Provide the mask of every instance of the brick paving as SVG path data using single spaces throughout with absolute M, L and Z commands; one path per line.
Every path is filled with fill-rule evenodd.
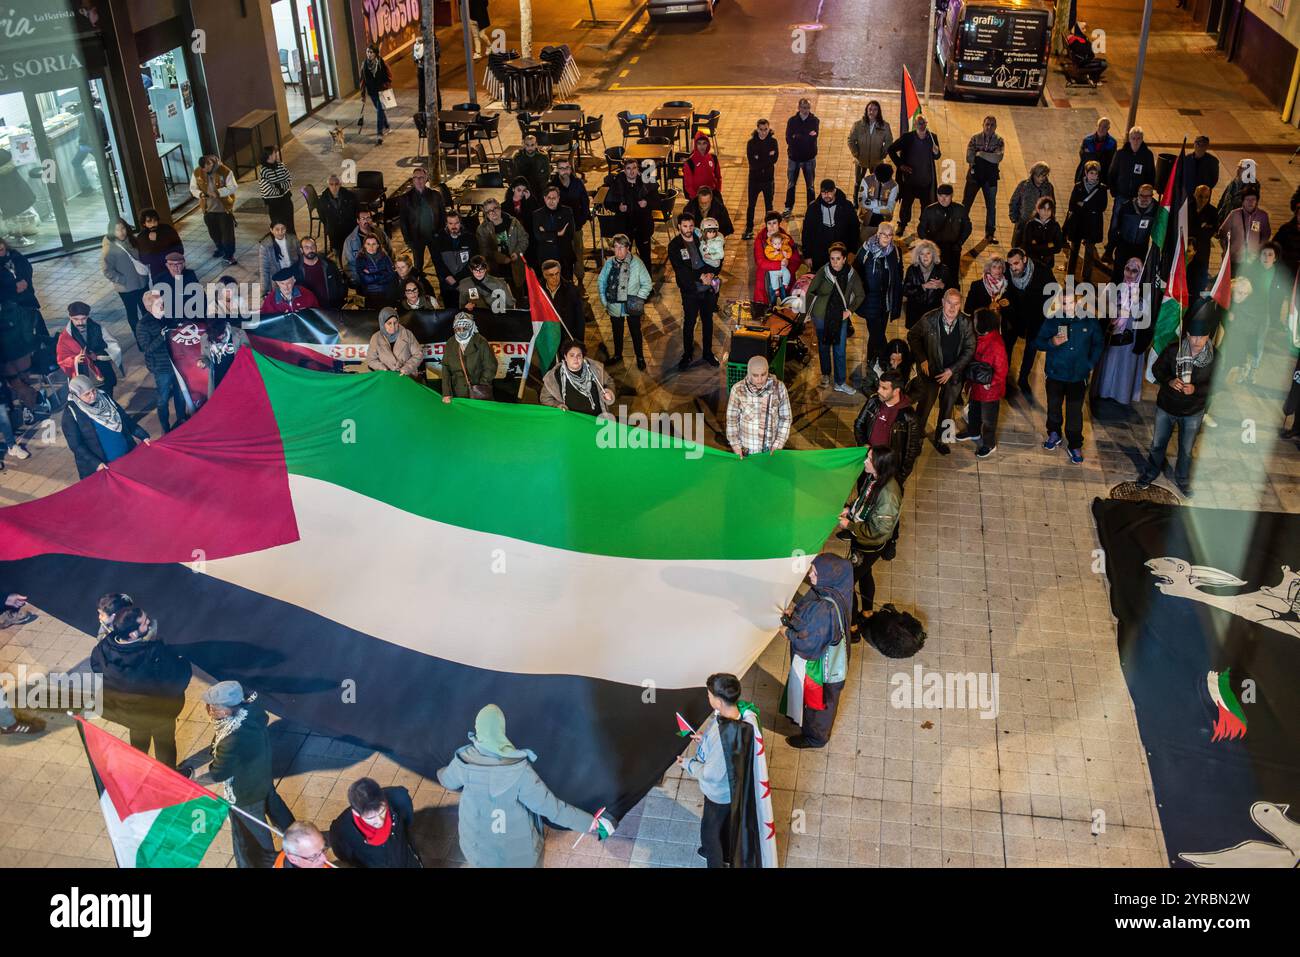
M 775 640 L 743 679 L 745 694 L 761 707 L 768 736 L 781 862 L 787 866 L 1164 866 L 1166 862 L 1145 758 L 1119 664 L 1104 578 L 1092 572 L 1091 500 L 1133 475 L 1150 436 L 1152 388 L 1127 420 L 1088 420 L 1084 466 L 1041 449 L 1042 405 L 1004 404 L 997 455 L 977 463 L 966 446 L 941 459 L 927 446 L 908 489 L 897 559 L 876 565 L 880 599 L 917 612 L 931 638 L 914 661 L 896 664 L 856 647 L 831 744 L 823 751 L 792 751 L 781 738 L 793 729 L 776 712 L 785 666 L 785 644 Z M 1297 179 L 1285 162 L 1299 139 L 1200 34 L 1166 33 L 1153 38 L 1140 118 L 1149 142 L 1166 148 L 1199 131 L 1212 136 L 1226 178 L 1242 155 L 1258 160 L 1265 207 L 1278 216 Z M 0 739 L 0 866 L 112 866 L 112 856 L 75 729 L 57 713 L 44 736 Z M 1279 345 L 1266 359 L 1257 386 L 1223 391 L 1213 406 L 1220 428 L 1203 430 L 1197 461 L 1197 506 L 1290 511 L 1300 510 L 1300 454 L 1274 440 L 1291 361 Z M 346 806 L 346 786 L 362 774 L 411 790 L 425 863 L 456 867 L 455 797 L 385 756 L 280 720 L 273 725 L 278 788 L 297 816 L 324 827 Z M 1059 190 L 1073 172 L 1077 142 L 1104 113 L 1122 127 L 1129 87 L 1123 69 L 1136 42 L 1117 15 L 1109 38 L 1113 80 L 1096 91 L 1067 91 L 1053 75 L 1047 109 L 993 107 L 1008 145 L 1000 202 L 1039 158 L 1052 164 Z M 606 842 L 585 841 L 573 852 L 571 836 L 551 832 L 545 866 L 696 866 L 700 789 L 671 769 Z M 647 307 L 647 370 L 640 374 L 630 362 L 613 370 L 623 402 L 640 411 L 701 411 L 719 435 L 724 395 L 719 374 L 702 366 L 678 375 L 679 315 L 673 283 L 662 284 L 663 232 L 656 245 L 657 296 Z M 402 180 L 416 148 L 407 89 L 393 118 L 396 131 L 381 147 L 352 140 L 342 156 L 331 151 L 327 128 L 355 117 L 356 100 L 334 105 L 300 126 L 285 156 L 297 183 L 322 183 L 344 158 Z M 971 711 L 902 711 L 888 706 L 888 678 L 915 665 L 938 671 L 996 672 L 1000 677 L 1000 713 L 990 721 Z M 91 253 L 38 264 L 35 284 L 52 326 L 72 298 L 86 299 L 124 344 L 131 342 L 118 302 Z M 0 633 L 0 670 L 65 671 L 82 669 L 93 639 L 44 615 L 32 624 Z M 720 109 L 724 186 L 743 177 L 739 148 L 756 116 L 788 116 L 803 89 L 693 92 L 696 103 Z M 815 364 L 790 377 L 795 419 L 791 448 L 847 444 L 860 399 L 817 390 Z M 27 430 L 33 457 L 0 473 L 0 504 L 51 494 L 76 479 L 63 437 Z M 821 93 L 814 96 L 824 133 L 819 172 L 847 183 L 852 164 L 842 143 L 863 105 L 859 96 Z M 223 271 L 211 259 L 201 218 L 191 214 L 178 224 L 201 280 L 227 271 L 248 280 L 266 218 L 256 210 L 240 215 L 238 255 L 247 266 Z M 949 156 L 957 157 L 989 107 L 934 98 L 927 112 Z M 602 92 L 602 76 L 592 76 L 579 98 L 589 114 L 647 109 L 670 97 L 658 91 Z M 123 401 L 156 436 L 151 389 L 134 344 L 128 346 Z M 178 731 L 182 755 L 204 742 L 209 728 L 198 698 L 210 679 L 197 673 Z M 725 294 L 740 299 L 752 285 L 747 243 L 729 242 Z M 221 834 L 203 866 L 232 866 L 229 836 Z M 609 326 L 603 317 L 588 326 L 589 345 L 600 354 Z M 862 329 L 850 343 L 850 363 L 862 361 Z M 1091 833 L 1096 809 L 1106 812 L 1105 832 Z M 501 125 L 507 143 L 519 135 L 510 116 Z M 978 260 L 964 259 L 965 282 L 978 273 Z M 883 98 L 886 116 L 897 115 L 897 99 Z

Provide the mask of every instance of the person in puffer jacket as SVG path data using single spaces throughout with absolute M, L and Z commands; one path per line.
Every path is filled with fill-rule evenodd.
M 537 755 L 529 749 L 517 749 L 506 736 L 505 716 L 498 706 L 490 703 L 479 710 L 469 744 L 458 749 L 449 765 L 437 771 L 437 779 L 444 788 L 461 794 L 458 806 L 460 849 L 472 867 L 541 867 L 544 847 L 544 820 L 579 833 L 590 831 L 601 841 L 615 832 L 616 822 L 603 813 L 599 819 L 557 798 L 532 767 Z
M 191 677 L 191 665 L 160 639 L 157 622 L 138 606 L 128 605 L 117 610 L 110 625 L 103 622 L 104 632 L 90 655 L 91 671 L 103 676 L 103 704 L 105 717 L 128 728 L 130 745 L 148 755 L 151 740 L 156 760 L 170 768 L 177 767 L 176 719 L 183 709 L 186 689 Z

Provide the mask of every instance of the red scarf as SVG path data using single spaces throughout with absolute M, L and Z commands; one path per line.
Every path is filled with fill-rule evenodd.
M 374 846 L 382 846 L 388 839 L 392 830 L 393 814 L 390 807 L 385 815 L 384 823 L 377 828 L 368 824 L 360 815 L 353 811 L 354 823 L 362 835 L 367 844 Z

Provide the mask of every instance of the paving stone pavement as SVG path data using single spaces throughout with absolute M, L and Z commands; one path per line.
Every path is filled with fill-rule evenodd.
M 781 738 L 793 729 L 776 711 L 786 665 L 784 643 L 774 640 L 743 679 L 745 696 L 760 705 L 769 746 L 781 863 L 786 866 L 1166 866 L 1146 759 L 1119 665 L 1104 576 L 1095 572 L 1090 501 L 1132 476 L 1150 437 L 1154 390 L 1131 413 L 1088 418 L 1084 465 L 1041 450 L 1042 406 L 1004 404 L 997 454 L 978 463 L 965 445 L 944 459 L 927 447 L 908 487 L 897 559 L 876 565 L 880 599 L 917 612 L 931 637 L 915 660 L 898 664 L 855 646 L 833 738 L 824 751 L 793 751 Z M 1266 209 L 1281 210 L 1297 179 L 1285 162 L 1298 139 L 1196 33 L 1154 39 L 1140 119 L 1150 142 L 1169 145 L 1202 130 L 1216 142 L 1226 176 L 1241 155 L 1258 159 Z M 47 733 L 32 739 L 0 738 L 0 866 L 112 866 L 113 859 L 78 736 L 69 720 L 53 713 Z M 1213 406 L 1220 427 L 1202 431 L 1196 474 L 1198 507 L 1300 510 L 1300 453 L 1274 440 L 1291 362 L 1278 337 L 1271 345 L 1257 386 L 1224 388 Z M 279 791 L 299 817 L 325 827 L 346 805 L 346 786 L 363 774 L 411 790 L 425 863 L 458 867 L 453 794 L 375 752 L 282 720 L 273 725 Z M 958 158 L 984 113 L 996 112 L 1008 146 L 1000 203 L 1038 158 L 1050 162 L 1060 189 L 1073 172 L 1077 142 L 1104 112 L 1122 126 L 1128 87 L 1118 67 L 1112 84 L 1081 94 L 1052 81 L 1053 108 L 1007 108 L 932 100 L 929 112 L 947 155 Z M 572 835 L 549 832 L 545 866 L 697 866 L 700 788 L 673 769 L 624 819 L 614 839 L 572 846 Z M 676 374 L 680 345 L 677 294 L 662 278 L 665 233 L 656 242 L 657 294 L 647 309 L 647 371 L 615 367 L 621 400 L 637 411 L 701 411 L 717 439 L 723 427 L 723 384 L 717 372 L 702 366 Z M 285 156 L 297 183 L 321 184 L 343 158 L 402 180 L 417 148 L 409 113 L 415 94 L 405 89 L 384 146 L 352 139 L 343 155 L 331 151 L 327 129 L 356 115 L 356 101 L 334 105 L 298 127 Z M 889 705 L 889 680 L 915 666 L 942 672 L 994 672 L 1000 679 L 1000 710 L 987 720 L 973 710 L 899 710 Z M 92 253 L 37 264 L 36 286 L 53 329 L 67 301 L 84 298 L 125 344 L 132 342 L 118 302 Z M 62 622 L 46 617 L 0 634 L 0 671 L 82 671 L 94 641 Z M 789 379 L 795 418 L 790 447 L 809 448 L 851 443 L 851 422 L 862 400 L 820 390 L 811 366 Z M 693 95 L 720 111 L 724 188 L 743 177 L 741 145 L 756 117 L 784 118 L 803 91 L 794 87 Z M 0 505 L 51 494 L 77 478 L 62 437 L 38 425 L 26 431 L 33 458 L 0 472 Z M 210 258 L 202 219 L 191 213 L 178 226 L 203 281 L 227 271 L 250 282 L 266 217 L 257 209 L 240 215 L 238 256 L 247 265 L 224 271 Z M 825 131 L 821 173 L 847 183 L 852 165 L 841 144 L 862 109 L 861 97 L 818 93 L 814 102 Z M 602 92 L 597 76 L 578 97 L 589 114 L 604 113 L 619 140 L 613 116 L 620 109 L 645 110 L 670 97 L 651 92 Z M 132 343 L 121 398 L 156 436 L 151 386 Z M 182 755 L 202 746 L 209 732 L 199 696 L 211 679 L 196 674 L 177 733 Z M 743 298 L 752 284 L 747 243 L 729 242 L 724 296 Z M 229 836 L 221 834 L 202 866 L 233 867 Z M 599 355 L 609 328 L 603 317 L 589 328 L 589 344 Z M 1112 63 L 1133 39 L 1112 31 Z M 861 363 L 865 335 L 850 340 L 850 361 Z M 501 126 L 507 143 L 519 138 L 508 116 Z M 979 272 L 978 260 L 965 259 L 965 283 Z M 897 99 L 883 98 L 886 117 L 897 115 Z M 1105 829 L 1094 834 L 1097 809 L 1105 812 Z M 585 283 L 594 302 L 594 268 Z

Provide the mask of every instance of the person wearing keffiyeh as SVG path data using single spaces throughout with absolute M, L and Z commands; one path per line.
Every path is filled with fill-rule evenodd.
M 63 411 L 62 428 L 75 460 L 80 478 L 85 478 L 97 471 L 108 468 L 109 463 L 125 455 L 134 448 L 137 440 L 149 444 L 149 434 L 131 419 L 117 402 L 99 388 L 85 375 L 73 376 L 68 386 L 70 400 Z
M 560 345 L 555 365 L 544 375 L 540 399 L 543 405 L 564 409 L 592 416 L 600 416 L 606 414 L 615 397 L 613 381 L 600 363 L 587 357 L 586 346 L 576 340 L 568 340 Z
M 727 410 L 727 436 L 733 452 L 740 457 L 776 451 L 783 448 L 789 436 L 792 417 L 789 397 L 784 383 L 770 374 L 768 362 L 762 355 L 749 358 L 746 377 L 731 388 Z
M 1216 355 L 1213 339 L 1218 322 L 1218 308 L 1213 299 L 1205 298 L 1197 303 L 1184 321 L 1184 333 L 1177 342 L 1171 343 L 1159 354 L 1151 370 L 1159 385 L 1153 440 L 1137 483 L 1140 488 L 1146 488 L 1160 476 L 1166 465 L 1166 450 L 1176 424 L 1179 431 L 1178 452 L 1174 475 L 1176 485 L 1185 498 L 1191 498 L 1190 473 L 1192 451 L 1203 420 L 1213 378 Z

